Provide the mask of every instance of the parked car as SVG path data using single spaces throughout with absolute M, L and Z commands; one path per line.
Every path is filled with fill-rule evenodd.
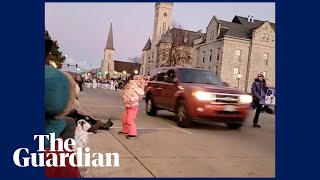
M 155 116 L 158 110 L 167 110 L 175 113 L 177 125 L 181 127 L 190 127 L 193 125 L 193 121 L 209 121 L 226 123 L 229 128 L 234 129 L 240 128 L 248 114 L 252 100 L 252 96 L 248 95 L 230 87 L 227 87 L 225 83 L 221 82 L 217 76 L 213 73 L 202 69 L 178 67 L 166 67 L 157 69 L 151 74 L 151 78 L 146 89 L 146 113 L 150 116 Z

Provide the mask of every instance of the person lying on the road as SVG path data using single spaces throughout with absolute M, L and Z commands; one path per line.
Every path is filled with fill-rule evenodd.
M 93 118 L 92 117 L 81 105 L 78 100 L 78 97 L 77 97 L 74 104 L 75 104 L 74 109 L 66 116 L 73 118 L 73 120 L 74 118 L 76 125 L 78 121 L 82 119 L 90 123 L 91 127 L 88 131 L 88 132 L 97 133 L 97 131 L 98 129 L 103 130 L 109 130 L 109 129 L 113 124 L 110 119 L 105 123 L 104 124 L 101 120 L 97 120 Z M 76 88 L 76 94 L 78 95 L 79 91 L 80 93 L 80 89 L 77 85 Z
M 72 118 L 74 119 L 76 123 L 80 120 L 84 120 L 90 123 L 91 127 L 88 131 L 88 132 L 97 133 L 97 130 L 109 130 L 109 129 L 113 124 L 113 123 L 110 119 L 105 123 L 104 124 L 101 120 L 97 120 L 88 115 L 86 115 L 76 109 L 72 110 L 67 116 Z

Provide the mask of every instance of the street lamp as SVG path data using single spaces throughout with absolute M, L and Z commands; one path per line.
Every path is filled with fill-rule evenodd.
M 238 85 L 237 89 L 239 89 L 239 83 L 241 78 L 241 74 L 238 74 L 237 77 L 238 81 Z
M 122 73 L 126 75 L 126 71 L 122 71 L 124 72 Z
M 133 72 L 136 74 L 138 74 L 138 71 L 136 70 Z
M 117 74 L 117 71 L 114 71 L 114 74 Z

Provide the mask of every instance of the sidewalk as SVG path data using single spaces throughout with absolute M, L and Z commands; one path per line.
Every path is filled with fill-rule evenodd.
M 125 148 L 122 143 L 108 131 L 98 131 L 98 133 L 96 134 L 89 135 L 89 145 L 91 155 L 94 153 L 113 153 L 115 152 L 119 154 L 120 158 L 120 167 L 90 167 L 88 172 L 85 178 L 96 177 L 154 177 L 133 155 L 129 150 Z M 92 157 L 91 161 L 94 159 Z M 84 164 L 84 159 L 83 162 Z M 113 160 L 112 163 L 113 165 Z

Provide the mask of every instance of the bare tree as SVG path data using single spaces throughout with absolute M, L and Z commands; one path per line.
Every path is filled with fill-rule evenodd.
M 173 28 L 168 31 L 165 35 L 168 40 L 168 41 L 159 45 L 159 57 L 162 63 L 160 66 L 175 66 L 180 65 L 191 64 L 192 60 L 191 53 L 191 48 L 187 47 L 187 32 L 181 28 L 183 27 L 178 23 L 174 21 L 172 25 Z
M 137 56 L 133 57 L 130 57 L 129 60 L 134 63 L 141 64 L 141 58 Z

